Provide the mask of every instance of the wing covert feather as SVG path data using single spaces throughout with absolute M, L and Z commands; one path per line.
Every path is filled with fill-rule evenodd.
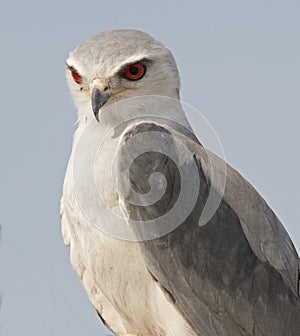
M 219 192 L 218 185 L 211 185 L 210 165 L 220 166 L 220 159 L 207 151 L 191 137 L 167 126 L 146 122 L 128 126 L 120 143 L 118 158 L 120 165 L 119 173 L 122 177 L 122 161 L 126 152 L 121 149 L 130 136 L 143 132 L 156 130 L 167 133 L 183 142 L 191 152 L 190 158 L 184 160 L 185 166 L 197 162 L 201 186 L 195 207 L 186 220 L 178 227 L 168 234 L 156 239 L 140 242 L 140 248 L 147 262 L 149 271 L 174 299 L 174 303 L 199 335 L 268 335 L 279 336 L 284 335 L 297 336 L 300 329 L 300 302 L 298 294 L 298 276 L 299 258 L 291 240 L 279 220 L 263 199 L 249 183 L 232 168 L 227 165 L 227 173 L 226 188 L 219 207 L 212 219 L 203 227 L 198 225 L 200 215 L 208 196 L 210 187 Z M 151 216 L 159 216 L 174 203 L 180 188 L 178 184 L 178 173 L 169 159 L 153 153 L 147 153 L 139 164 L 135 164 L 131 171 L 131 183 L 142 194 L 148 192 L 143 176 L 143 169 L 158 168 L 163 173 L 169 186 L 162 200 L 146 207 L 135 206 L 125 200 L 123 204 L 126 214 L 132 219 L 146 220 Z

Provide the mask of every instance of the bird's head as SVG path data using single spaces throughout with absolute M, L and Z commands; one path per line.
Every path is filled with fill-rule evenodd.
M 179 99 L 179 93 L 180 81 L 175 60 L 170 51 L 159 42 L 147 34 L 139 31 L 131 30 L 115 30 L 113 31 L 103 32 L 88 39 L 79 45 L 75 50 L 71 52 L 66 63 L 67 67 L 67 78 L 72 95 L 79 112 L 79 121 L 83 119 L 90 119 L 93 114 L 98 118 L 99 111 L 104 104 L 110 104 L 119 100 L 134 97 L 146 95 L 159 95 Z

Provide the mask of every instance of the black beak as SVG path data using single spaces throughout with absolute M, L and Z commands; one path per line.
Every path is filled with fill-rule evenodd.
M 98 122 L 99 122 L 99 109 L 107 102 L 111 95 L 112 94 L 106 94 L 100 91 L 100 90 L 96 85 L 93 89 L 91 97 L 92 101 L 92 109 L 95 117 Z

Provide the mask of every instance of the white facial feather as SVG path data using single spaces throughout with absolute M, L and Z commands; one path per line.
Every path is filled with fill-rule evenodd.
M 115 30 L 98 34 L 88 39 L 79 45 L 70 55 L 67 61 L 67 65 L 75 69 L 82 78 L 82 84 L 75 83 L 68 68 L 67 71 L 67 78 L 72 96 L 78 111 L 79 122 L 89 120 L 94 116 L 91 107 L 91 84 L 96 77 L 102 82 L 104 86 L 108 85 L 112 95 L 107 105 L 119 100 L 132 97 L 146 95 L 159 95 L 174 98 L 179 98 L 179 94 L 180 80 L 175 60 L 171 52 L 160 43 L 146 33 L 133 30 Z M 123 68 L 128 64 L 134 63 L 139 61 L 144 61 L 147 68 L 145 76 L 139 80 L 131 81 L 120 76 Z

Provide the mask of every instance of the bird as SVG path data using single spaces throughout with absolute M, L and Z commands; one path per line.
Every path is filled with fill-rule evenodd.
M 72 98 L 78 111 L 78 120 L 64 182 L 61 203 L 61 225 L 64 242 L 70 249 L 71 263 L 100 319 L 115 335 L 156 336 L 266 336 L 297 336 L 300 328 L 299 260 L 295 247 L 283 225 L 269 206 L 249 182 L 221 158 L 205 148 L 195 134 L 186 116 L 180 97 L 180 77 L 174 56 L 168 48 L 145 32 L 127 29 L 119 29 L 100 33 L 85 40 L 71 52 L 66 62 L 66 76 Z M 216 204 L 211 214 L 207 216 L 204 223 L 200 223 L 211 192 Z M 226 176 L 223 186 L 217 176 Z M 180 210 L 172 211 L 177 205 Z

